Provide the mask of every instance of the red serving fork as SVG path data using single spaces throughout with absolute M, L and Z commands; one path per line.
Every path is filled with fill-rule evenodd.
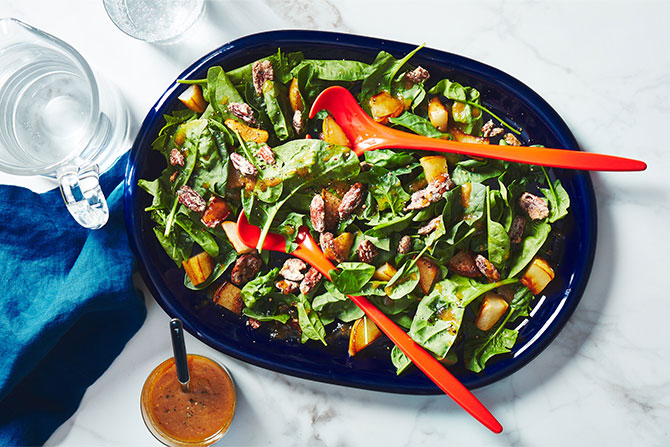
M 364 151 L 379 149 L 410 149 L 461 154 L 530 164 L 573 169 L 603 171 L 640 171 L 646 169 L 646 164 L 642 161 L 609 155 L 562 149 L 475 144 L 427 137 L 397 130 L 378 123 L 365 113 L 351 93 L 347 89 L 340 86 L 333 86 L 325 90 L 317 97 L 310 110 L 310 118 L 314 117 L 321 109 L 327 109 L 352 143 L 354 151 L 360 156 Z
M 485 426 L 495 433 L 502 433 L 502 426 L 480 401 L 451 374 L 441 363 L 409 337 L 409 335 L 378 309 L 366 298 L 360 296 L 348 296 L 391 340 L 422 371 L 443 391 L 459 405 Z M 301 226 L 296 241 L 299 247 L 290 254 L 303 260 L 315 268 L 330 280 L 329 271 L 336 267 L 327 259 L 305 226 Z M 261 231 L 259 227 L 250 225 L 243 211 L 238 218 L 237 227 L 239 236 L 243 243 L 251 247 L 257 246 Z M 284 236 L 269 232 L 262 245 L 262 249 L 286 253 L 286 242 Z

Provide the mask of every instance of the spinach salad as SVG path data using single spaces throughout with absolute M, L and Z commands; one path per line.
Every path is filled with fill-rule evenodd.
M 485 108 L 478 90 L 448 79 L 432 79 L 427 69 L 410 65 L 416 49 L 401 60 L 382 50 L 372 62 L 305 59 L 301 53 L 278 53 L 227 72 L 217 66 L 209 68 L 206 79 L 182 81 L 185 91 L 179 98 L 187 107 L 165 116 L 165 123 L 152 147 L 165 156 L 167 166 L 158 178 L 138 182 L 154 199 L 146 211 L 155 223 L 154 234 L 170 258 L 185 269 L 184 287 L 206 291 L 215 303 L 242 317 L 255 329 L 260 326 L 283 327 L 298 333 L 302 342 L 327 344 L 328 334 L 337 331 L 349 336 L 349 355 L 355 355 L 382 335 L 345 294 L 365 295 L 424 348 L 448 365 L 460 362 L 471 371 L 480 372 L 491 357 L 511 351 L 519 334 L 513 327 L 528 316 L 533 300 L 555 276 L 548 260 L 555 223 L 567 215 L 570 201 L 566 190 L 541 167 L 495 160 L 417 151 L 389 150 L 368 151 L 360 159 L 352 150 L 345 134 L 325 110 L 308 120 L 308 108 L 323 89 L 338 84 L 353 92 L 366 112 L 378 122 L 420 135 L 482 144 L 521 145 L 519 130 Z M 285 236 L 287 253 L 295 249 L 298 229 L 305 225 L 337 268 L 329 283 L 300 259 L 289 257 L 280 267 L 270 268 L 272 261 L 286 256 L 246 246 L 239 240 L 235 220 L 242 209 L 264 236 L 270 231 Z M 412 363 L 396 346 L 390 356 L 399 374 Z

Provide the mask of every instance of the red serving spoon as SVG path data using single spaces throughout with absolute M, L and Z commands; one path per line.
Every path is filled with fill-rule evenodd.
M 459 405 L 485 426 L 495 433 L 502 433 L 502 426 L 480 401 L 451 374 L 442 364 L 420 346 L 403 330 L 378 309 L 365 297 L 348 295 L 349 297 L 378 327 L 422 371 L 443 391 Z M 336 267 L 327 259 L 305 226 L 301 226 L 296 241 L 299 247 L 290 254 L 303 260 L 315 268 L 330 280 L 329 271 Z M 243 211 L 238 218 L 237 227 L 239 236 L 243 243 L 251 247 L 255 247 L 259 240 L 261 229 L 249 223 Z M 263 243 L 262 249 L 286 253 L 286 242 L 284 236 L 269 232 Z
M 397 130 L 376 122 L 361 108 L 357 101 L 347 89 L 340 86 L 333 86 L 323 91 L 316 99 L 311 108 L 309 117 L 313 118 L 322 108 L 328 110 L 353 145 L 353 150 L 360 156 L 364 151 L 379 149 L 410 149 L 462 154 L 530 164 L 564 168 L 601 171 L 640 171 L 646 169 L 646 163 L 637 160 L 608 155 L 561 149 L 491 145 L 458 142 L 450 140 L 431 138 Z

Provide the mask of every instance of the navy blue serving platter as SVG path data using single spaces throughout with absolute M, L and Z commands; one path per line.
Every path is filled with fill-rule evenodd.
M 174 81 L 146 116 L 131 151 L 126 171 L 124 200 L 126 224 L 131 246 L 139 261 L 139 268 L 150 290 L 163 309 L 172 317 L 179 317 L 188 331 L 215 349 L 249 363 L 283 373 L 318 381 L 388 392 L 418 394 L 437 394 L 442 392 L 416 369 L 397 377 L 389 357 L 390 343 L 377 343 L 353 358 L 348 357 L 345 339 L 336 340 L 327 347 L 315 342 L 305 344 L 274 338 L 267 331 L 250 329 L 244 320 L 208 302 L 205 296 L 183 287 L 183 274 L 163 251 L 152 231 L 152 223 L 143 210 L 150 202 L 150 196 L 136 186 L 140 178 L 156 178 L 165 166 L 163 157 L 150 148 L 164 122 L 163 115 L 182 107 L 177 97 L 185 87 Z M 560 179 L 571 197 L 570 215 L 556 229 L 563 235 L 552 260 L 557 276 L 536 300 L 532 317 L 520 324 L 518 342 L 511 353 L 493 358 L 482 373 L 476 374 L 468 371 L 458 364 L 449 369 L 469 388 L 477 388 L 499 380 L 518 370 L 540 353 L 556 336 L 575 309 L 584 291 L 594 258 L 596 238 L 596 204 L 589 173 L 567 170 L 555 170 L 551 173 Z M 424 48 L 413 57 L 411 63 L 429 69 L 433 81 L 447 78 L 478 88 L 485 106 L 524 129 L 522 137 L 527 143 L 578 150 L 578 144 L 563 120 L 541 97 L 515 78 L 482 63 L 450 53 Z M 279 47 L 283 52 L 302 51 L 306 58 L 351 59 L 371 62 L 381 49 L 399 58 L 414 49 L 415 45 L 347 34 L 310 31 L 274 31 L 244 37 L 226 44 L 200 59 L 182 73 L 178 79 L 205 79 L 208 67 L 219 65 L 229 70 L 275 53 Z

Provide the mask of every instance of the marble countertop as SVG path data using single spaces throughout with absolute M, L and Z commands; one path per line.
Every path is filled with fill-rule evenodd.
M 658 1 L 460 1 L 244 0 L 208 1 L 204 16 L 180 43 L 169 46 L 156 46 L 131 39 L 117 29 L 107 17 L 101 0 L 21 1 L 0 0 L 0 16 L 13 16 L 65 40 L 81 52 L 91 65 L 119 85 L 129 105 L 135 133 L 144 115 L 170 82 L 186 67 L 207 52 L 237 37 L 265 30 L 295 28 L 334 30 L 417 43 L 477 59 L 514 75 L 535 90 L 559 112 L 586 150 L 644 159 L 650 168 L 642 173 L 593 173 L 598 203 L 598 238 L 596 258 L 589 284 L 577 311 L 553 343 L 530 364 L 506 379 L 474 392 L 506 427 L 501 436 L 489 433 L 444 396 L 412 396 L 385 394 L 316 383 L 257 368 L 220 354 L 192 337 L 186 338 L 190 350 L 217 358 L 229 367 L 238 386 L 239 399 L 235 421 L 221 445 L 466 445 L 670 445 L 670 348 L 663 330 L 669 326 L 668 290 L 663 287 L 670 239 L 666 231 L 670 216 L 670 152 L 662 144 L 670 110 L 670 54 L 664 47 L 670 40 L 667 24 L 670 3 Z M 159 362 L 172 355 L 166 328 L 169 318 L 147 293 L 148 320 L 105 374 L 88 389 L 76 414 L 55 432 L 46 444 L 70 446 L 159 445 L 142 424 L 138 395 L 146 376 Z M 34 179 L 16 179 L 4 175 L 0 181 L 21 183 L 38 188 Z

